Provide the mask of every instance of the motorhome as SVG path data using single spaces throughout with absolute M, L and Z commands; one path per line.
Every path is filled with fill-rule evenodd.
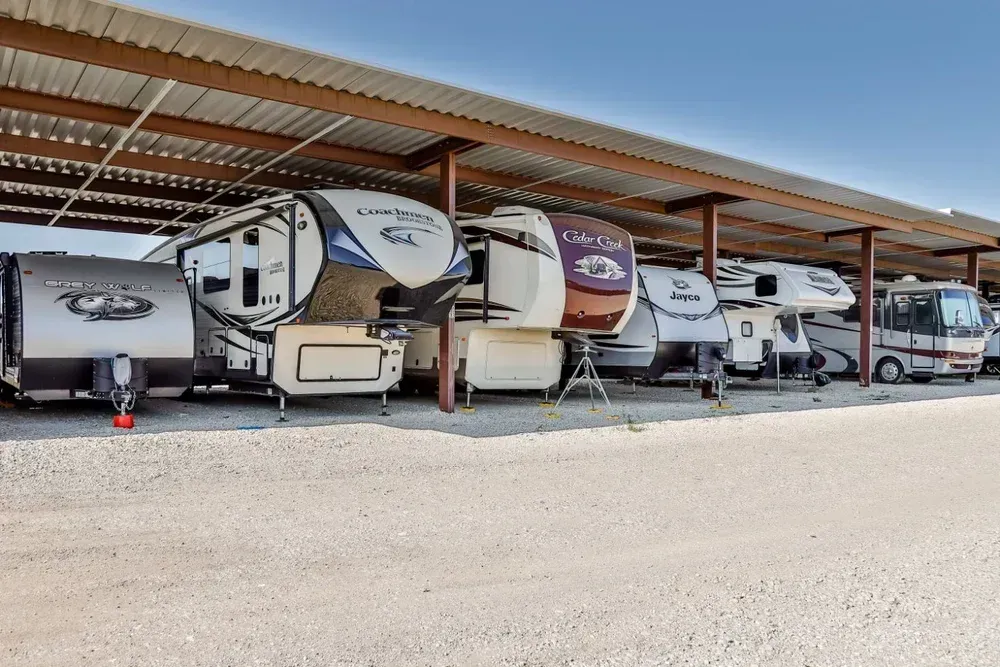
M 771 378 L 777 375 L 798 374 L 811 375 L 816 369 L 816 358 L 808 336 L 802 325 L 802 314 L 843 310 L 855 303 L 855 297 L 846 283 L 832 270 L 770 261 L 746 263 L 732 260 L 719 260 L 716 285 L 718 297 L 723 308 L 731 339 L 726 360 L 730 373 Z
M 981 314 L 978 296 L 974 288 L 959 283 L 941 282 L 922 282 L 908 275 L 898 282 L 875 282 L 872 321 L 872 358 L 873 378 L 880 383 L 895 384 L 908 377 L 917 382 L 929 382 L 938 375 L 965 375 L 970 381 L 981 368 L 988 333 Z M 818 313 L 805 319 L 806 328 L 815 347 L 824 358 L 823 370 L 830 373 L 857 373 L 859 369 L 860 347 L 860 307 L 856 305 L 846 310 L 834 313 Z
M 458 353 L 455 357 L 456 380 L 468 390 L 545 390 L 558 383 L 565 354 L 564 336 L 576 333 L 620 333 L 635 308 L 637 296 L 636 268 L 631 235 L 607 222 L 579 215 L 546 213 L 523 207 L 500 207 L 490 217 L 466 220 L 460 224 L 469 244 L 473 270 L 455 305 L 455 334 Z M 436 387 L 438 367 L 438 333 L 426 331 L 417 333 L 405 352 L 405 383 L 414 388 Z
M 692 380 L 723 381 L 722 366 L 730 338 L 723 311 L 713 286 L 706 276 L 699 273 L 653 266 L 638 266 L 637 273 L 639 282 L 637 307 L 620 334 L 590 334 L 587 339 L 593 361 L 602 377 L 650 380 Z M 571 369 L 579 362 L 581 351 L 575 350 L 568 365 Z
M 464 238 L 451 218 L 427 205 L 390 193 L 329 189 L 291 193 L 253 203 L 200 224 L 171 239 L 147 255 L 146 261 L 180 266 L 190 287 L 195 310 L 195 380 L 199 385 L 227 384 L 230 388 L 286 395 L 383 394 L 399 382 L 403 367 L 403 349 L 415 329 L 440 325 L 449 315 L 459 291 L 470 274 L 469 254 Z
M 1000 330 L 1000 296 L 991 296 L 988 301 L 980 296 L 979 300 L 981 316 L 990 336 L 984 352 L 984 360 L 982 372 L 1000 376 Z
M 44 254 L 0 254 L 0 386 L 8 394 L 40 401 L 76 398 L 100 398 L 128 404 L 141 397 L 178 397 L 191 385 L 193 362 L 193 328 L 191 307 L 186 284 L 178 267 L 99 257 Z

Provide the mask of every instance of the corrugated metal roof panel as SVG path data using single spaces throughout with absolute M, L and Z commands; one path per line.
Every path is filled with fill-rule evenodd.
M 88 0 L 36 0 L 28 6 L 21 0 L 8 10 L 12 16 L 127 43 L 133 43 L 208 61 L 250 69 L 377 98 L 466 117 L 702 171 L 708 173 L 909 220 L 939 218 L 935 211 L 827 182 L 654 137 L 421 78 L 175 19 L 112 3 L 99 3 Z

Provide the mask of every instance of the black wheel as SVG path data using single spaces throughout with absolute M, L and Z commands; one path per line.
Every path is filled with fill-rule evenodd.
M 928 384 L 934 380 L 934 376 L 929 376 L 925 375 L 923 376 L 914 376 L 911 378 L 914 383 L 921 384 Z
M 885 384 L 898 384 L 904 377 L 904 368 L 898 360 L 888 357 L 879 362 L 875 369 L 875 375 L 877 382 Z
M 417 392 L 417 386 L 415 381 L 411 378 L 404 377 L 399 381 L 398 386 L 399 392 L 402 396 L 407 397 L 414 396 Z

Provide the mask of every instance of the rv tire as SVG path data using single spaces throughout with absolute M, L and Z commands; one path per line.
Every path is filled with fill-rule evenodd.
M 398 389 L 400 394 L 405 397 L 414 396 L 417 392 L 417 386 L 415 381 L 411 378 L 405 378 L 405 377 L 398 382 Z
M 897 384 L 902 381 L 904 374 L 904 369 L 901 363 L 893 357 L 887 357 L 879 362 L 875 369 L 875 375 L 878 382 L 885 384 Z

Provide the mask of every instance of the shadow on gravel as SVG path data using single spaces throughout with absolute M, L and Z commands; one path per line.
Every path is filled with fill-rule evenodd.
M 189 430 L 224 430 L 314 426 L 337 424 L 377 424 L 406 429 L 432 430 L 474 437 L 486 437 L 581 428 L 621 427 L 638 434 L 643 423 L 770 412 L 783 412 L 1000 393 L 1000 380 L 987 376 L 973 383 L 957 380 L 938 380 L 928 385 L 902 384 L 861 390 L 853 380 L 837 381 L 820 389 L 785 382 L 779 395 L 773 381 L 734 380 L 726 396 L 727 409 L 714 409 L 715 402 L 702 400 L 698 391 L 682 386 L 638 386 L 634 395 L 630 384 L 606 383 L 612 406 L 592 413 L 585 388 L 577 391 L 556 410 L 541 405 L 541 393 L 474 394 L 474 413 L 459 411 L 450 415 L 438 412 L 436 396 L 405 397 L 390 393 L 389 416 L 380 418 L 380 398 L 351 396 L 291 399 L 287 403 L 287 422 L 278 422 L 277 399 L 220 392 L 198 393 L 193 401 L 149 400 L 139 403 L 134 411 L 137 426 L 131 433 L 165 433 Z M 130 432 L 112 428 L 113 411 L 109 404 L 93 401 L 65 401 L 0 410 L 0 441 L 89 436 L 123 435 Z

